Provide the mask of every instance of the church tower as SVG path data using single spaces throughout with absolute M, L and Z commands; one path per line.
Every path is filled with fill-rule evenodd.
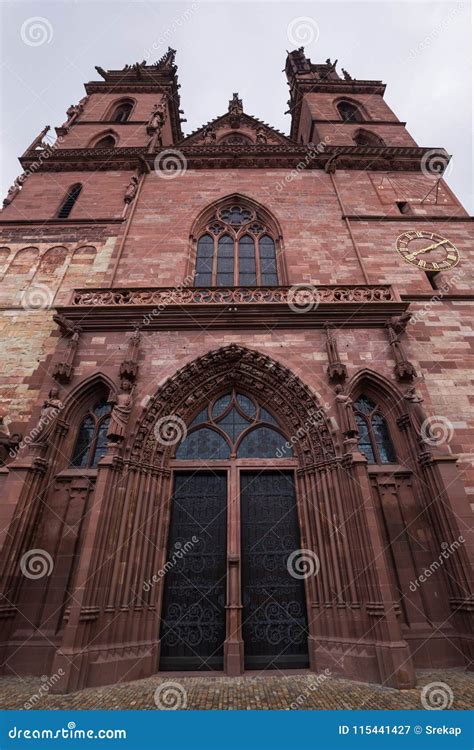
M 235 676 L 249 669 L 312 668 L 401 688 L 413 687 L 417 668 L 459 666 L 472 662 L 471 509 L 473 482 L 469 415 L 471 366 L 468 334 L 472 297 L 472 220 L 442 178 L 451 159 L 443 148 L 419 146 L 385 102 L 383 82 L 357 79 L 331 61 L 314 65 L 300 48 L 286 57 L 291 125 L 288 136 L 247 112 L 239 93 L 230 92 L 224 112 L 185 136 L 174 51 L 170 49 L 159 61 L 97 71 L 102 80 L 87 83 L 85 98 L 71 106 L 53 141 L 45 127 L 19 160 L 24 171 L 9 191 L 0 216 L 0 296 L 3 351 L 1 380 L 0 485 L 1 664 L 4 674 L 61 674 L 53 689 L 65 691 L 143 677 L 164 670 L 219 670 Z

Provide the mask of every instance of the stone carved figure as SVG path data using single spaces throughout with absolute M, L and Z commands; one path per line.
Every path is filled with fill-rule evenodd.
M 256 142 L 262 144 L 266 144 L 267 142 L 267 136 L 264 128 L 263 127 L 259 127 L 256 132 Z
M 3 206 L 4 208 L 13 202 L 13 201 L 20 192 L 22 185 L 17 178 L 13 184 L 8 190 L 7 195 L 3 201 Z
M 404 398 L 408 403 L 409 409 L 409 413 L 412 419 L 414 426 L 418 433 L 420 433 L 421 426 L 426 422 L 427 416 L 425 411 L 421 405 L 424 400 L 416 390 L 415 386 L 410 386 L 404 394 Z
M 348 81 L 353 80 L 352 76 L 343 68 L 342 67 L 342 71 L 344 78 L 344 79 Z
M 107 436 L 110 442 L 115 443 L 120 442 L 125 438 L 128 421 L 132 410 L 133 402 L 133 385 L 128 381 L 123 379 L 121 386 L 124 391 L 116 397 L 109 400 L 109 403 L 113 405 Z
M 412 317 L 409 312 L 405 312 L 401 315 L 392 317 L 389 320 L 389 324 L 394 331 L 398 336 L 405 332 L 407 326 Z
M 239 115 L 243 113 L 243 106 L 242 99 L 240 99 L 237 92 L 234 92 L 232 98 L 229 102 L 228 110 L 230 114 L 235 115 Z
M 127 205 L 132 202 L 137 192 L 138 186 L 139 181 L 137 176 L 133 175 L 130 180 L 125 191 L 124 196 L 124 201 Z
M 152 110 L 146 129 L 149 135 L 157 135 L 161 138 L 161 131 L 166 119 L 166 109 L 164 103 L 158 103 L 160 104 L 155 104 Z
M 337 385 L 335 389 L 336 394 L 335 398 L 340 421 L 340 427 L 343 434 L 346 438 L 353 439 L 357 438 L 359 433 L 353 409 L 353 401 L 344 391 L 341 385 Z
M 47 428 L 56 418 L 63 408 L 63 404 L 59 396 L 59 388 L 53 387 L 50 391 L 47 398 L 43 403 L 40 418 L 37 425 L 32 431 L 32 436 L 37 443 L 43 435 Z
M 18 433 L 11 434 L 8 426 L 5 422 L 5 415 L 0 413 L 0 467 L 4 465 L 8 454 L 12 457 L 22 440 L 22 435 Z
M 204 142 L 209 143 L 215 142 L 216 140 L 216 134 L 214 126 L 210 125 L 205 128 L 205 129 L 203 133 L 203 138 Z

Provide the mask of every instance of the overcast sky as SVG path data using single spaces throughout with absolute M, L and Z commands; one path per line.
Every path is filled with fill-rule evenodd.
M 156 0 L 101 0 L 61 0 L 57 2 L 0 2 L 2 26 L 1 118 L 1 197 L 21 171 L 17 158 L 45 125 L 58 126 L 65 120 L 65 109 L 84 95 L 83 82 L 100 79 L 93 66 L 121 69 L 125 64 L 143 60 L 154 62 L 170 45 L 176 49 L 186 134 L 225 111 L 233 91 L 238 91 L 243 100 L 245 111 L 288 133 L 290 120 L 286 112 L 288 91 L 283 72 L 286 51 L 306 42 L 306 53 L 314 63 L 334 58 L 356 78 L 383 80 L 387 85 L 386 100 L 400 119 L 406 120 L 408 129 L 420 146 L 444 147 L 454 156 L 447 181 L 467 208 L 473 214 L 472 157 L 472 50 L 471 3 L 415 1 L 331 2 L 266 1 L 258 3 L 241 0 L 177 0 L 167 3 Z

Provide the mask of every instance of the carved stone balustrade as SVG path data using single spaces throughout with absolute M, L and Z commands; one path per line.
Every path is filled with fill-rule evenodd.
M 322 327 L 329 321 L 338 327 L 381 327 L 393 316 L 402 314 L 408 306 L 390 285 L 330 285 L 324 286 L 298 285 L 291 287 L 239 287 L 227 288 L 171 287 L 78 289 L 74 291 L 70 306 L 58 308 L 60 313 L 80 323 L 85 329 L 96 330 L 106 324 L 116 330 L 139 326 L 144 330 L 194 328 L 199 323 L 214 328 L 244 328 L 270 325 L 295 328 Z

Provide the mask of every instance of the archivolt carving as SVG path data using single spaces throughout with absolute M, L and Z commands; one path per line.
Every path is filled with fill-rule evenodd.
M 252 393 L 277 416 L 289 439 L 295 437 L 293 448 L 303 464 L 318 463 L 335 457 L 335 450 L 322 407 L 310 391 L 292 372 L 264 354 L 235 345 L 231 345 L 207 354 L 182 368 L 164 384 L 150 402 L 128 449 L 131 459 L 162 466 L 176 446 L 165 446 L 158 443 L 153 432 L 158 419 L 175 414 L 187 423 L 202 404 L 221 390 L 227 389 L 234 384 Z

